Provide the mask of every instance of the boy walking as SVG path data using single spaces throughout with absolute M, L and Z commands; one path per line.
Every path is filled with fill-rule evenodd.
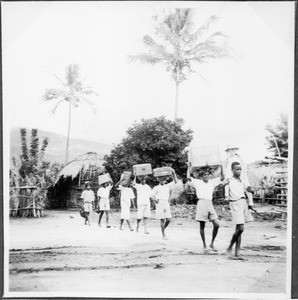
M 201 174 L 202 179 L 198 179 L 199 175 L 200 175 L 198 171 L 193 172 L 196 178 L 191 178 L 188 169 L 188 178 L 190 178 L 193 185 L 195 189 L 198 200 L 197 205 L 196 215 L 196 219 L 200 224 L 200 233 L 203 244 L 204 253 L 208 253 L 208 251 L 205 239 L 205 224 L 209 221 L 213 223 L 212 239 L 209 248 L 214 251 L 217 252 L 214 246 L 214 242 L 218 232 L 219 226 L 218 216 L 213 206 L 212 200 L 214 188 L 220 184 L 221 184 L 220 178 L 209 179 L 209 173 L 207 169 L 204 169 Z
M 131 188 L 129 183 L 126 185 L 122 185 L 121 182 L 125 180 L 124 179 L 120 181 L 119 189 L 121 193 L 120 200 L 121 211 L 120 228 L 118 229 L 122 230 L 122 228 L 124 220 L 126 220 L 130 231 L 133 231 L 130 224 L 130 210 L 131 204 L 132 202 L 134 206 L 133 199 L 135 198 L 133 190 Z
M 159 185 L 158 185 L 153 188 L 152 197 L 155 200 L 156 204 L 156 218 L 161 220 L 161 226 L 162 236 L 165 241 L 169 238 L 165 235 L 165 230 L 169 224 L 170 222 L 171 214 L 169 201 L 170 197 L 171 191 L 173 187 L 177 181 L 177 178 L 174 170 L 172 170 L 172 173 L 171 178 L 173 181 L 167 184 L 166 185 L 167 176 L 161 176 L 157 178 L 159 182 Z
M 99 216 L 98 225 L 101 226 L 101 220 L 103 216 L 104 212 L 106 215 L 106 227 L 108 228 L 112 227 L 109 224 L 109 220 L 110 202 L 109 197 L 111 188 L 113 186 L 111 182 L 106 182 L 105 184 L 104 182 L 98 190 L 97 195 L 99 199 L 99 210 L 100 208 Z
M 94 193 L 91 189 L 91 186 L 89 182 L 86 182 L 85 185 L 85 189 L 82 193 L 80 198 L 83 199 L 84 203 L 84 210 L 86 214 L 85 223 L 86 226 L 88 224 L 90 227 L 89 215 L 92 210 L 92 208 L 94 201 L 95 198 Z
M 137 223 L 136 232 L 140 231 L 139 230 L 139 225 L 142 219 L 143 219 L 144 227 L 144 233 L 146 234 L 150 234 L 147 230 L 147 223 L 148 217 L 149 219 L 151 215 L 150 202 L 150 198 L 152 194 L 152 190 L 150 186 L 146 183 L 146 176 L 138 176 L 139 181 L 140 179 L 140 184 L 136 184 L 136 175 L 134 179 L 133 186 L 137 192 Z
M 253 193 L 253 192 L 247 181 L 241 180 L 241 173 L 242 169 L 239 162 L 233 162 L 231 167 L 233 175 L 233 177 L 229 179 L 229 183 L 225 192 L 225 199 L 230 201 L 230 208 L 232 215 L 233 223 L 235 223 L 236 227 L 229 246 L 227 249 L 228 254 L 231 256 L 232 252 L 232 248 L 235 243 L 235 258 L 240 260 L 239 255 L 241 243 L 241 236 L 244 230 L 244 223 L 253 221 L 253 218 L 249 209 L 253 209 L 253 202 L 251 198 L 249 198 L 249 203 L 247 203 L 246 192 Z

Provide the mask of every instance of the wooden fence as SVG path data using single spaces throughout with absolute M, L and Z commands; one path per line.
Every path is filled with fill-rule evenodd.
M 38 194 L 38 188 L 35 186 L 24 186 L 20 187 L 11 187 L 10 190 L 10 209 L 9 207 L 11 217 L 42 217 L 43 209 L 42 200 Z

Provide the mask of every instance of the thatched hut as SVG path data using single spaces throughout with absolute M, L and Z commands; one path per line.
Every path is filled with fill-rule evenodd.
M 70 162 L 61 170 L 55 183 L 55 184 L 48 189 L 49 208 L 74 208 L 81 204 L 79 198 L 84 188 L 85 181 L 89 181 L 94 192 L 96 192 L 98 188 L 98 175 L 104 174 L 103 159 L 97 153 L 93 152 L 88 152 L 88 153 L 81 155 L 74 160 Z

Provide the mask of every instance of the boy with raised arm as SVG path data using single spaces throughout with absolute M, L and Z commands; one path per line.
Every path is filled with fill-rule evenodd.
M 233 162 L 231 166 L 233 177 L 229 179 L 229 183 L 225 191 L 225 199 L 230 202 L 230 208 L 232 215 L 233 222 L 236 226 L 235 231 L 233 235 L 229 246 L 227 249 L 227 251 L 230 256 L 232 255 L 232 248 L 235 243 L 235 258 L 239 260 L 239 254 L 241 243 L 241 236 L 244 230 L 244 223 L 253 221 L 253 218 L 249 209 L 253 209 L 253 203 L 252 199 L 246 200 L 246 192 L 253 193 L 253 191 L 246 180 L 241 179 L 241 173 L 242 169 L 239 162 Z
M 147 230 L 147 221 L 149 217 L 150 219 L 151 213 L 151 207 L 150 198 L 152 195 L 152 191 L 151 187 L 147 184 L 146 185 L 146 180 L 147 176 L 135 176 L 133 183 L 133 187 L 136 189 L 137 193 L 137 223 L 136 232 L 140 231 L 139 230 L 139 225 L 142 219 L 143 219 L 144 227 L 144 233 L 146 234 L 150 234 Z M 136 178 L 138 177 L 139 181 L 140 179 L 140 184 L 136 183 Z
M 204 253 L 208 253 L 208 251 L 205 239 L 205 223 L 209 221 L 213 223 L 212 239 L 209 248 L 214 251 L 217 251 L 214 246 L 214 242 L 218 232 L 219 225 L 218 216 L 213 206 L 212 200 L 215 187 L 221 184 L 227 184 L 227 182 L 221 182 L 220 177 L 209 179 L 210 174 L 208 169 L 204 168 L 200 174 L 198 170 L 195 170 L 194 174 L 195 178 L 190 177 L 190 164 L 186 175 L 190 180 L 195 189 L 198 200 L 197 205 L 196 215 L 196 219 L 200 224 L 200 233 L 203 244 Z M 197 178 L 201 177 L 201 179 Z
M 109 218 L 110 204 L 109 195 L 110 197 L 110 192 L 112 188 L 112 182 L 105 182 L 107 183 L 103 183 L 98 190 L 97 195 L 99 199 L 99 211 L 100 209 L 99 216 L 98 225 L 101 226 L 101 220 L 103 216 L 103 215 L 105 211 L 106 217 L 106 227 L 108 228 L 112 227 L 109 224 Z
M 177 178 L 174 170 L 172 168 L 172 173 L 170 178 L 174 181 L 171 182 L 166 184 L 166 179 L 167 181 L 168 176 L 163 176 L 157 177 L 159 184 L 153 188 L 152 197 L 153 199 L 156 203 L 156 218 L 161 220 L 161 230 L 163 239 L 167 240 L 168 239 L 165 233 L 165 230 L 169 224 L 171 216 L 170 205 L 169 201 L 172 188 L 177 181 Z

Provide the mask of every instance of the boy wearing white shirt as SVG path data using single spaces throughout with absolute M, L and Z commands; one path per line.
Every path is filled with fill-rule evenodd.
M 139 225 L 141 221 L 141 219 L 143 219 L 144 225 L 144 233 L 146 234 L 150 233 L 147 230 L 147 219 L 150 218 L 151 214 L 150 203 L 150 198 L 152 195 L 152 191 L 151 187 L 147 184 L 146 183 L 146 176 L 138 176 L 138 180 L 139 179 L 141 183 L 139 184 L 136 183 L 136 175 L 134 179 L 133 186 L 137 192 L 137 209 L 138 207 L 137 216 L 137 225 L 136 232 L 140 231 L 139 230 Z
M 235 258 L 239 260 L 239 254 L 241 242 L 241 236 L 244 230 L 244 223 L 253 221 L 253 218 L 251 214 L 249 209 L 253 209 L 253 203 L 252 199 L 249 199 L 249 203 L 247 203 L 246 192 L 253 193 L 253 191 L 249 185 L 248 182 L 244 181 L 241 177 L 242 168 L 239 162 L 233 162 L 231 168 L 233 173 L 233 177 L 229 179 L 228 187 L 225 192 L 227 192 L 225 196 L 226 200 L 230 201 L 230 208 L 232 215 L 233 222 L 236 226 L 235 231 L 233 235 L 229 246 L 227 249 L 228 254 L 231 256 L 232 250 L 233 245 L 236 244 L 235 251 Z
M 161 220 L 161 227 L 162 235 L 163 239 L 167 240 L 167 238 L 165 234 L 165 230 L 169 224 L 171 216 L 169 200 L 170 198 L 171 191 L 173 187 L 177 181 L 177 178 L 175 173 L 173 169 L 171 177 L 173 181 L 167 184 L 165 183 L 167 179 L 167 176 L 161 176 L 157 178 L 159 182 L 159 185 L 158 185 L 153 188 L 152 197 L 155 200 L 156 204 L 156 218 Z
M 191 178 L 188 169 L 188 177 L 191 181 L 196 191 L 197 199 L 198 197 L 196 216 L 196 221 L 200 222 L 200 233 L 203 244 L 204 252 L 206 253 L 208 252 L 205 240 L 205 223 L 209 221 L 213 223 L 212 239 L 209 247 L 214 251 L 217 251 L 214 246 L 214 242 L 218 232 L 219 225 L 218 216 L 213 206 L 212 200 L 215 187 L 222 183 L 220 179 L 220 178 L 209 179 L 209 172 L 205 169 L 202 174 L 202 179 Z M 198 177 L 198 171 L 196 171 L 194 176 Z M 225 182 L 222 184 L 227 184 Z
M 89 215 L 92 210 L 92 205 L 94 201 L 95 198 L 94 193 L 91 188 L 91 186 L 89 182 L 86 182 L 85 184 L 85 188 L 86 188 L 82 193 L 80 197 L 84 202 L 84 210 L 86 214 L 85 223 L 86 226 L 88 222 L 89 227 L 90 226 Z
M 106 227 L 108 228 L 112 227 L 109 224 L 109 218 L 110 202 L 109 197 L 111 188 L 113 186 L 111 182 L 106 182 L 108 183 L 103 183 L 98 190 L 97 195 L 99 198 L 99 209 L 100 209 L 98 225 L 101 226 L 101 220 L 103 216 L 103 215 L 105 211 L 106 217 Z
M 121 181 L 122 182 L 125 180 L 123 178 L 120 182 L 119 189 L 121 193 L 120 200 L 121 211 L 120 222 L 120 228 L 118 229 L 122 230 L 122 228 L 124 220 L 126 220 L 129 227 L 130 231 L 133 231 L 130 224 L 130 210 L 131 204 L 132 202 L 134 207 L 133 199 L 135 198 L 134 192 L 130 186 L 130 184 L 125 185 L 121 185 Z

